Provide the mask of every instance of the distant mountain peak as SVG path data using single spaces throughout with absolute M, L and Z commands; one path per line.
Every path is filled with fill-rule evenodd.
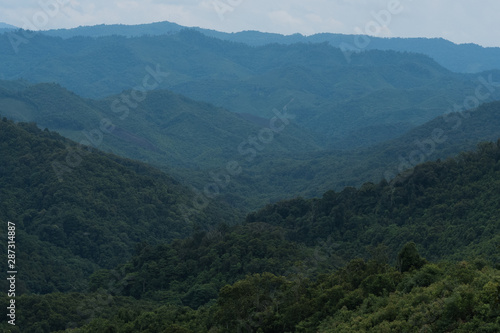
M 154 36 L 174 34 L 187 29 L 197 31 L 207 36 L 223 40 L 247 44 L 253 46 L 261 46 L 271 44 L 282 44 L 286 45 L 298 43 L 326 43 L 338 48 L 357 51 L 378 50 L 389 50 L 401 52 L 422 53 L 434 59 L 441 65 L 454 72 L 467 73 L 477 73 L 488 70 L 500 69 L 500 48 L 496 47 L 484 48 L 476 44 L 456 44 L 443 38 L 402 38 L 398 37 L 390 38 L 369 37 L 370 43 L 366 47 L 360 48 L 356 46 L 355 35 L 350 35 L 331 33 L 320 33 L 308 36 L 297 33 L 290 35 L 284 35 L 276 33 L 268 33 L 251 30 L 229 33 L 197 27 L 188 27 L 167 21 L 135 25 L 116 24 L 80 27 L 71 29 L 61 29 L 44 31 L 43 34 L 66 39 L 77 36 L 94 37 L 100 37 L 116 35 L 130 37 Z
M 0 29 L 20 29 L 17 27 L 6 23 L 0 22 Z

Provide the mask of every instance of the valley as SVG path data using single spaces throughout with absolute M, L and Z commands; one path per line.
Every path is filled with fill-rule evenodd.
M 98 26 L 36 32 L 16 52 L 11 46 L 12 33 L 24 34 L 5 25 L 0 37 L 0 221 L 16 223 L 16 325 L 0 322 L 2 332 L 326 332 L 494 332 L 500 329 L 500 190 L 500 66 L 496 60 L 498 49 L 456 44 L 440 39 L 373 38 L 369 48 L 345 56 L 344 46 L 353 36 L 329 34 L 287 36 L 250 31 L 232 34 L 164 22 L 155 24 Z M 0 294 L 0 303 L 7 309 L 13 297 Z M 0 241 L 0 253 L 8 255 L 7 239 Z M 9 279 L 0 283 L 2 290 L 9 290 Z

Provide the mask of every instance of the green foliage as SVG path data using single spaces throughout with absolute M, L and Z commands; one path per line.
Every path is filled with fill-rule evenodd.
M 227 191 L 187 224 L 184 208 L 193 204 L 194 194 L 164 174 L 146 165 L 78 146 L 53 132 L 42 131 L 33 123 L 16 124 L 4 118 L 0 123 L 0 221 L 16 221 L 19 245 L 19 322 L 26 325 L 19 329 L 0 325 L 1 330 L 46 332 L 237 332 L 490 331 L 499 331 L 499 274 L 488 262 L 498 262 L 500 142 L 480 144 L 475 152 L 465 153 L 456 158 L 418 165 L 389 182 L 365 183 L 358 189 L 344 185 L 361 185 L 366 178 L 378 181 L 387 170 L 399 171 L 414 165 L 399 161 L 412 155 L 407 146 L 419 141 L 419 154 L 426 158 L 445 157 L 482 139 L 497 140 L 499 103 L 485 104 L 473 112 L 453 113 L 416 128 L 474 90 L 476 84 L 467 77 L 446 71 L 424 56 L 375 51 L 353 55 L 352 70 L 346 71 L 342 52 L 327 45 L 272 45 L 256 48 L 209 39 L 188 30 L 171 36 L 136 38 L 72 39 L 70 50 L 66 41 L 38 35 L 15 59 L 2 47 L 3 66 L 13 72 L 34 55 L 50 65 L 24 72 L 32 81 L 57 81 L 90 96 L 132 87 L 144 76 L 144 58 L 171 69 L 170 89 L 247 114 L 242 116 L 165 91 L 153 91 L 119 123 L 111 104 L 123 95 L 97 100 L 83 99 L 55 84 L 0 83 L 0 111 L 19 120 L 35 121 L 80 142 L 82 131 L 96 130 L 103 118 L 112 118 L 115 128 L 98 147 L 168 168 L 191 167 L 190 171 L 175 169 L 174 174 L 202 187 L 207 184 L 202 172 L 236 157 L 239 143 L 258 133 L 273 115 L 262 110 L 287 104 L 293 95 L 298 102 L 289 109 L 296 122 L 245 166 L 245 173 L 226 182 Z M 229 205 L 245 208 L 294 194 L 308 197 L 331 188 L 342 192 L 328 191 L 319 199 L 298 198 L 275 203 L 248 215 L 245 225 L 228 227 L 239 215 Z M 321 146 L 348 148 L 393 138 L 411 127 L 415 130 L 395 141 L 353 152 L 311 151 Z M 63 67 L 51 53 L 70 52 Z M 416 250 L 430 260 L 471 260 L 459 262 L 430 264 Z M 205 60 L 193 67 L 193 60 L 201 56 Z
M 424 331 L 493 332 L 500 329 L 500 271 L 487 266 L 480 270 L 466 263 L 452 264 L 446 263 L 432 264 L 404 273 L 405 278 L 401 279 L 400 273 L 395 268 L 383 267 L 384 273 L 380 273 L 381 266 L 354 260 L 345 269 L 327 274 L 315 281 L 279 276 L 268 273 L 250 275 L 235 283 L 222 288 L 217 302 L 207 307 L 201 307 L 197 311 L 181 306 L 161 306 L 152 311 L 146 302 L 132 310 L 126 298 L 118 298 L 105 314 L 73 332 L 95 332 L 113 328 L 118 332 L 271 332 L 368 332 L 397 331 L 420 332 Z M 475 278 L 466 283 L 457 283 L 453 276 L 463 265 L 470 266 Z M 403 290 L 409 280 L 415 281 L 430 273 L 434 278 L 408 292 Z M 363 281 L 357 286 L 351 283 L 360 275 L 364 276 Z
M 426 263 L 425 259 L 421 258 L 419 253 L 414 242 L 406 243 L 398 254 L 397 259 L 397 266 L 400 272 L 406 272 L 412 269 L 418 269 L 422 267 Z
M 225 165 L 238 154 L 238 145 L 248 139 L 249 135 L 257 135 L 262 128 L 238 115 L 205 103 L 197 102 L 167 91 L 151 91 L 146 93 L 144 100 L 130 108 L 123 100 L 123 96 L 134 93 L 129 90 L 120 95 L 108 97 L 98 101 L 84 99 L 55 84 L 39 84 L 12 91 L 0 91 L 0 113 L 17 121 L 28 121 L 35 122 L 41 127 L 56 131 L 77 142 L 87 141 L 92 137 L 91 145 L 105 151 L 111 151 L 126 157 L 144 161 L 167 168 L 213 168 Z M 297 130 L 277 136 L 270 149 L 276 152 L 305 151 L 314 150 L 319 147 L 311 138 Z M 107 119 L 110 125 L 102 126 L 103 119 Z
M 381 78 L 373 79 L 377 83 L 356 82 L 362 86 L 351 91 L 343 80 L 339 88 L 350 90 L 334 98 L 336 102 L 320 101 L 304 96 L 304 89 L 323 98 L 333 98 L 323 89 L 336 84 L 327 82 L 336 74 L 323 73 L 322 58 L 338 66 L 337 52 L 324 45 L 317 45 L 309 50 L 304 44 L 292 47 L 276 46 L 253 52 L 269 52 L 295 65 L 298 50 L 310 53 L 310 61 L 300 65 L 300 70 L 290 65 L 250 82 L 255 85 L 268 84 L 261 98 L 269 100 L 259 102 L 254 111 L 241 109 L 258 100 L 255 96 L 242 97 L 251 87 L 246 80 L 241 90 L 223 97 L 230 105 L 214 99 L 223 91 L 231 91 L 239 86 L 229 79 L 219 84 L 212 81 L 201 86 L 199 99 L 209 101 L 240 113 L 236 114 L 209 104 L 195 101 L 168 91 L 148 91 L 140 102 L 128 104 L 122 100 L 133 93 L 134 82 L 121 94 L 95 100 L 84 99 L 56 84 L 30 85 L 22 81 L 0 81 L 0 113 L 18 121 L 33 121 L 78 142 L 88 141 L 89 133 L 95 133 L 94 145 L 100 149 L 154 165 L 203 192 L 208 185 L 216 184 L 220 193 L 216 200 L 229 203 L 245 213 L 268 203 L 288 198 L 292 195 L 315 197 L 331 189 L 340 190 L 347 186 L 360 186 L 367 181 L 378 182 L 382 179 L 390 180 L 404 170 L 426 160 L 443 159 L 474 147 L 479 141 L 496 141 L 500 135 L 499 103 L 484 104 L 476 110 L 459 113 L 447 113 L 453 103 L 463 104 L 465 96 L 477 89 L 477 83 L 453 77 L 459 87 L 452 89 L 448 84 L 442 85 L 443 76 L 451 75 L 435 66 L 426 58 L 378 52 L 357 56 L 357 67 L 342 70 L 350 73 L 368 65 L 370 73 L 383 69 L 385 81 L 389 58 L 400 67 L 392 80 L 413 82 L 408 85 L 422 85 L 432 93 L 425 93 L 418 89 L 379 91 Z M 269 118 L 274 117 L 273 108 L 290 115 L 289 124 L 279 133 L 274 133 L 272 143 L 251 145 L 248 141 L 257 138 L 262 129 L 270 126 Z M 431 78 L 414 77 L 414 66 L 431 67 Z M 234 160 L 242 170 L 236 175 L 228 174 L 227 165 Z M 185 39 L 188 44 L 200 37 L 187 33 L 168 40 Z M 293 84 L 297 85 L 276 96 L 271 93 L 274 88 Z M 203 47 L 212 50 L 218 42 L 201 37 Z M 101 129 L 103 119 L 108 119 L 114 128 L 110 133 Z M 196 90 L 198 85 L 190 80 L 183 89 Z M 446 98 L 451 93 L 438 90 L 449 89 L 463 92 Z M 74 43 L 99 43 L 94 40 L 78 40 Z M 247 113 L 268 110 L 259 117 Z M 422 110 L 416 111 L 416 104 L 423 102 Z M 296 97 L 287 107 L 287 111 L 281 110 L 292 98 Z M 142 68 L 139 78 L 149 74 Z M 355 76 L 353 80 L 366 75 L 365 71 Z M 238 58 L 233 60 L 244 64 L 247 60 Z M 281 65 L 264 57 L 263 62 L 272 61 L 277 67 Z M 269 70 L 266 65 L 256 72 Z M 325 138 L 325 132 L 336 137 Z M 131 42 L 119 39 L 118 44 Z M 442 113 L 447 114 L 428 122 Z M 498 81 L 493 73 L 492 81 Z M 292 93 L 292 88 L 301 92 Z M 437 97 L 430 96 L 439 92 Z
M 335 253 L 345 260 L 357 257 L 367 257 L 366 246 L 375 246 L 382 243 L 388 246 L 390 260 L 395 263 L 398 251 L 408 242 L 415 242 L 424 257 L 433 260 L 446 258 L 461 259 L 482 257 L 494 261 L 498 261 L 498 219 L 500 207 L 497 200 L 498 194 L 496 190 L 500 177 L 500 141 L 496 143 L 486 143 L 479 145 L 477 151 L 464 153 L 455 159 L 427 163 L 419 165 L 406 174 L 400 175 L 390 183 L 383 181 L 378 184 L 366 183 L 360 189 L 346 188 L 340 192 L 331 191 L 324 194 L 322 199 L 296 199 L 269 205 L 262 209 L 247 216 L 247 222 L 264 222 L 286 228 L 290 239 L 312 245 L 319 239 L 330 239 L 338 249 Z M 410 261 L 402 267 L 403 271 L 414 267 L 421 267 L 424 262 L 420 260 L 414 249 L 405 254 Z
M 0 220 L 4 223 L 11 221 L 16 223 L 18 241 L 23 247 L 19 252 L 20 292 L 48 293 L 58 291 L 83 291 L 86 276 L 98 267 L 111 268 L 123 263 L 132 256 L 136 244 L 143 242 L 154 244 L 166 242 L 189 235 L 195 225 L 202 222 L 193 217 L 190 224 L 185 221 L 181 205 L 189 205 L 193 194 L 173 179 L 146 165 L 99 152 L 89 152 L 57 134 L 38 129 L 35 124 L 15 124 L 5 119 L 0 122 Z M 203 223 L 225 215 L 231 218 L 231 209 L 224 213 L 222 208 L 210 207 L 197 218 L 203 218 Z M 54 168 L 54 161 L 63 164 L 67 167 L 61 179 Z M 6 253 L 6 240 L 2 240 L 1 252 Z M 6 281 L 2 281 L 0 285 L 5 286 Z
M 327 143 L 339 148 L 366 146 L 394 138 L 412 128 L 438 116 L 455 103 L 463 104 L 464 96 L 473 96 L 478 85 L 470 76 L 449 72 L 428 57 L 420 54 L 373 50 L 353 53 L 348 62 L 342 50 L 325 43 L 298 43 L 289 45 L 269 44 L 257 47 L 208 37 L 192 29 L 186 29 L 165 35 L 133 37 L 109 36 L 96 38 L 78 37 L 67 39 L 56 38 L 41 34 L 34 35 L 29 44 L 23 44 L 18 53 L 13 52 L 8 35 L 0 35 L 0 55 L 3 59 L 0 69 L 8 79 L 18 79 L 23 72 L 23 78 L 35 83 L 56 82 L 85 97 L 103 98 L 141 85 L 147 73 L 146 65 L 157 66 L 170 75 L 161 78 L 161 88 L 168 89 L 194 99 L 212 103 L 234 112 L 256 115 L 268 119 L 274 116 L 272 108 L 280 109 L 295 98 L 289 109 L 299 126 L 313 132 L 317 139 L 327 138 Z M 26 68 L 25 64 L 32 62 L 35 57 L 43 65 Z M 500 97 L 500 92 L 493 92 L 491 98 Z
M 264 224 L 255 223 L 227 229 L 222 225 L 207 232 L 198 232 L 194 236 L 156 247 L 146 246 L 127 264 L 114 271 L 98 271 L 91 276 L 91 289 L 96 290 L 101 288 L 142 299 L 154 300 L 163 303 L 180 304 L 196 308 L 217 299 L 219 289 L 229 283 L 233 283 L 249 274 L 268 272 L 276 274 L 283 274 L 293 266 L 295 261 L 305 256 L 300 250 L 298 245 L 290 242 L 283 238 L 283 229 Z
M 464 153 L 456 159 L 422 164 L 407 176 L 401 175 L 392 182 L 367 183 L 359 189 L 347 188 L 340 192 L 329 191 L 320 199 L 299 198 L 270 205 L 249 215 L 243 225 L 229 226 L 222 224 L 195 229 L 191 237 L 173 241 L 174 236 L 190 230 L 169 228 L 163 235 L 158 218 L 171 216 L 174 223 L 182 218 L 175 204 L 188 197 L 186 190 L 166 176 L 144 165 L 101 153 L 90 153 L 82 163 L 83 168 L 73 169 L 71 182 L 59 183 L 45 156 L 58 158 L 71 143 L 54 133 L 39 130 L 34 124 L 15 124 L 7 120 L 0 122 L 4 167 L 0 179 L 3 183 L 1 212 L 4 219 L 20 215 L 18 236 L 24 247 L 19 276 L 19 322 L 27 325 L 20 330 L 38 332 L 313 332 L 424 331 L 493 332 L 500 329 L 500 273 L 488 264 L 498 259 L 498 196 L 496 184 L 500 178 L 500 142 L 480 144 L 476 152 Z M 152 243 L 172 241 L 168 244 L 117 243 L 118 248 L 109 247 L 110 241 L 99 243 L 99 235 L 81 245 L 77 234 L 93 226 L 113 243 L 122 228 L 132 235 L 138 232 Z M 90 272 L 88 293 L 52 293 L 45 295 L 29 294 L 34 290 L 44 293 L 79 289 Z M 96 248 L 111 263 L 121 263 L 114 269 L 99 269 L 107 266 L 86 247 Z M 132 246 L 137 253 L 124 264 L 123 248 L 131 251 Z M 428 264 L 419 253 L 427 258 L 451 261 Z M 114 189 L 117 184 L 136 209 Z M 45 222 L 41 209 L 50 216 L 51 223 Z M 155 200 L 171 203 L 167 210 Z M 89 222 L 104 217 L 96 227 Z M 53 208 L 64 202 L 64 210 Z M 370 261 L 356 257 L 371 255 Z M 53 193 L 47 198 L 37 192 Z M 136 218 L 133 229 L 129 218 Z M 70 277 L 77 286 L 67 284 Z M 114 212 L 101 207 L 116 207 Z M 472 261 L 451 262 L 464 258 Z M 2 322 L 1 330 L 10 329 Z M 36 284 L 47 288 L 38 291 Z M 212 219 L 221 221 L 220 214 Z M 3 295 L 4 308 L 8 299 Z

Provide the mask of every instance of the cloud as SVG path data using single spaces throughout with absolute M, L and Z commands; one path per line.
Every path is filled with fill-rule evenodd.
M 291 27 L 303 26 L 303 21 L 300 19 L 293 16 L 289 13 L 283 10 L 278 10 L 280 11 L 275 11 L 268 13 L 268 17 L 272 22 L 274 26 L 283 26 L 288 28 Z

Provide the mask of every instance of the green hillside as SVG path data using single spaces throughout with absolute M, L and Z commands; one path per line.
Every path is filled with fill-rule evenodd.
M 209 206 L 200 214 L 190 219 L 190 224 L 184 218 L 186 207 L 190 207 L 195 194 L 168 176 L 146 165 L 99 152 L 75 144 L 55 133 L 41 130 L 33 123 L 16 124 L 4 118 L 0 122 L 0 219 L 4 225 L 9 221 L 15 222 L 18 230 L 17 237 L 21 250 L 19 256 L 19 291 L 38 293 L 61 291 L 82 290 L 87 276 L 96 269 L 104 267 L 110 268 L 122 263 L 134 253 L 136 245 L 144 242 L 157 244 L 188 236 L 196 227 L 226 218 L 226 223 L 233 223 L 234 211 L 222 202 Z M 6 254 L 6 246 L 2 246 L 2 253 Z
M 336 47 L 341 47 L 349 51 L 370 50 L 374 49 L 421 53 L 430 56 L 443 66 L 453 71 L 468 73 L 477 73 L 485 70 L 500 69 L 500 48 L 487 48 L 472 44 L 456 44 L 441 38 L 383 38 L 371 36 L 364 36 L 323 33 L 306 36 L 299 34 L 285 35 L 255 31 L 245 31 L 234 33 L 226 33 L 218 31 L 198 28 L 191 28 L 206 35 L 220 39 L 248 44 L 254 46 L 259 46 L 276 43 L 284 44 L 303 43 L 320 43 L 327 42 Z M 166 21 L 140 25 L 102 25 L 69 29 L 61 29 L 45 31 L 45 35 L 67 38 L 79 36 L 98 37 L 117 35 L 132 37 L 138 37 L 148 35 L 161 35 L 174 33 L 186 28 L 177 24 Z
M 299 198 L 270 205 L 248 216 L 244 225 L 228 226 L 223 223 L 197 232 L 189 238 L 158 246 L 139 245 L 135 256 L 127 263 L 112 270 L 100 270 L 91 275 L 88 293 L 81 294 L 24 295 L 19 298 L 20 314 L 26 328 L 57 332 L 72 328 L 71 332 L 95 332 L 101 331 L 136 332 L 162 331 L 173 332 L 340 332 L 421 331 L 494 332 L 499 329 L 500 263 L 499 214 L 500 146 L 499 142 L 480 144 L 476 151 L 461 154 L 454 159 L 418 165 L 412 175 L 402 175 L 391 182 L 367 183 L 359 189 L 347 188 L 340 192 L 328 191 L 322 198 L 306 200 Z M 40 308 L 45 308 L 43 318 L 39 314 Z
M 219 198 L 246 212 L 268 203 L 300 195 L 306 197 L 319 196 L 330 189 L 340 190 L 347 186 L 360 186 L 367 181 L 377 182 L 384 178 L 389 180 L 399 173 L 422 162 L 442 159 L 472 148 L 480 141 L 493 141 L 500 137 L 500 103 L 494 102 L 460 113 L 449 113 L 415 128 L 395 139 L 378 144 L 366 142 L 371 147 L 352 150 L 334 150 L 321 147 L 322 140 L 295 125 L 296 120 L 289 110 L 277 110 L 284 118 L 273 123 L 280 131 L 270 135 L 270 120 L 249 115 L 238 115 L 206 103 L 200 103 L 167 91 L 150 91 L 141 103 L 131 104 L 135 108 L 122 101 L 122 94 L 101 100 L 84 99 L 55 84 L 28 85 L 15 81 L 10 84 L 5 81 L 0 89 L 0 113 L 18 121 L 35 121 L 41 127 L 56 131 L 74 140 L 129 158 L 149 163 L 203 192 L 206 186 L 217 184 Z M 397 133 L 407 129 L 404 125 L 385 128 Z M 375 136 L 382 130 L 375 125 L 370 135 Z M 239 171 L 233 175 L 227 172 L 228 167 Z M 123 93 L 131 97 L 132 91 Z
M 130 281 L 121 290 L 123 294 L 146 300 L 157 300 L 162 304 L 177 304 L 177 311 L 174 307 L 158 308 L 151 316 L 155 324 L 172 329 L 177 324 L 187 331 L 207 331 L 228 332 L 240 330 L 271 332 L 401 331 L 418 331 L 428 327 L 438 331 L 476 331 L 487 326 L 490 332 L 498 329 L 500 285 L 498 266 L 500 262 L 499 215 L 500 146 L 499 142 L 481 144 L 476 151 L 459 155 L 456 159 L 419 165 L 411 176 L 396 178 L 392 183 L 366 184 L 359 190 L 348 188 L 338 193 L 329 191 L 320 199 L 281 202 L 249 215 L 245 225 L 228 229 L 221 226 L 180 243 L 154 248 L 143 248 L 138 256 L 120 270 L 122 281 Z M 138 318 L 124 323 L 117 316 L 109 321 L 94 321 L 93 327 L 150 327 Z M 217 300 L 195 312 L 181 306 L 196 307 L 216 297 L 213 291 L 226 282 L 232 284 L 221 287 Z M 181 310 L 187 317 L 170 316 L 165 321 L 164 315 Z M 102 281 L 106 274 L 94 275 L 94 281 Z M 428 263 L 447 259 L 453 262 Z M 118 285 L 119 280 L 102 285 Z M 496 268 L 487 267 L 488 262 L 495 264 Z
M 350 63 L 346 62 L 344 52 L 326 43 L 294 44 L 288 45 L 272 44 L 256 47 L 206 36 L 194 30 L 182 30 L 169 35 L 136 37 L 110 36 L 97 38 L 79 37 L 64 39 L 37 34 L 15 52 L 6 33 L 0 36 L 0 70 L 8 81 L 23 78 L 35 83 L 55 82 L 84 97 L 100 98 L 137 88 L 168 89 L 197 100 L 208 102 L 236 113 L 247 113 L 270 119 L 274 108 L 280 109 L 294 99 L 288 108 L 295 117 L 295 125 L 323 138 L 331 147 L 347 149 L 390 139 L 441 114 L 443 109 L 453 108 L 454 103 L 463 104 L 465 96 L 475 96 L 481 77 L 486 81 L 490 76 L 494 83 L 498 82 L 499 71 L 483 72 L 476 75 L 452 73 L 422 54 L 372 50 L 352 54 Z M 478 102 L 485 102 L 500 98 L 500 92 L 496 88 L 484 98 Z M 384 130 L 390 126 L 402 129 L 395 132 Z
M 37 84 L 14 91 L 0 90 L 0 113 L 18 121 L 34 121 L 41 127 L 56 131 L 77 142 L 85 141 L 102 150 L 110 151 L 126 157 L 149 162 L 155 165 L 171 167 L 198 168 L 216 167 L 239 155 L 238 146 L 250 137 L 259 135 L 264 127 L 271 127 L 269 119 L 256 119 L 248 120 L 234 113 L 166 91 L 149 91 L 140 103 L 134 102 L 135 91 L 129 91 L 100 100 L 85 99 L 55 84 Z M 320 148 L 315 137 L 299 129 L 286 118 L 287 114 L 281 109 L 283 120 L 274 121 L 275 129 L 280 129 L 286 125 L 286 130 L 275 130 L 277 133 L 262 133 L 265 142 L 272 141 L 269 149 L 275 152 L 288 152 L 313 151 Z M 128 96 L 131 100 L 124 100 L 122 96 Z M 274 114 L 271 108 L 268 113 Z
M 429 260 L 473 260 L 480 258 L 499 264 L 500 227 L 499 218 L 500 144 L 499 140 L 497 144 L 487 143 L 481 144 L 476 152 L 465 153 L 443 162 L 429 162 L 417 166 L 411 175 L 401 175 L 389 183 L 385 181 L 378 184 L 366 183 L 359 189 L 346 188 L 340 192 L 330 191 L 325 193 L 321 199 L 296 199 L 275 203 L 248 215 L 244 225 L 229 228 L 223 224 L 185 240 L 154 248 L 144 247 L 135 258 L 121 269 L 123 280 L 131 281 L 125 276 L 134 276 L 134 280 L 123 289 L 122 294 L 150 300 L 163 297 L 170 302 L 186 305 L 196 308 L 215 297 L 216 290 L 249 274 L 268 272 L 279 275 L 286 275 L 298 269 L 304 270 L 311 278 L 322 272 L 341 267 L 357 257 L 367 258 L 381 250 L 391 264 L 396 264 L 398 251 L 408 242 L 415 242 L 421 254 Z M 94 276 L 95 289 L 109 285 L 106 276 L 116 279 L 107 272 Z M 309 262 L 310 256 L 315 256 L 320 263 Z M 158 289 L 166 292 L 159 294 Z
M 6 309 L 8 321 L 0 321 L 0 332 L 69 333 L 197 333 L 470 332 L 500 332 L 500 74 L 496 50 L 470 45 L 455 45 L 439 39 L 373 39 L 368 48 L 346 53 L 345 45 L 352 36 L 323 34 L 306 37 L 249 32 L 227 34 L 163 22 L 137 26 L 101 26 L 33 33 L 29 39 L 12 40 L 13 33 L 0 33 L 0 222 L 8 236 L 0 238 L 0 254 L 10 261 L 1 282 L 0 306 Z
M 395 139 L 363 149 L 347 151 L 331 150 L 297 154 L 277 153 L 269 154 L 265 151 L 250 163 L 242 163 L 245 172 L 232 180 L 228 187 L 220 193 L 227 201 L 236 197 L 249 197 L 254 199 L 253 207 L 297 196 L 302 196 L 307 198 L 320 196 L 330 189 L 340 191 L 347 187 L 359 187 L 367 181 L 377 183 L 384 179 L 390 182 L 398 173 L 408 170 L 421 163 L 455 156 L 462 151 L 473 149 L 481 141 L 496 141 L 500 136 L 500 102 L 493 102 L 462 113 L 450 113 L 435 119 L 406 133 Z M 202 178 L 207 182 L 211 179 L 209 174 L 205 173 Z

